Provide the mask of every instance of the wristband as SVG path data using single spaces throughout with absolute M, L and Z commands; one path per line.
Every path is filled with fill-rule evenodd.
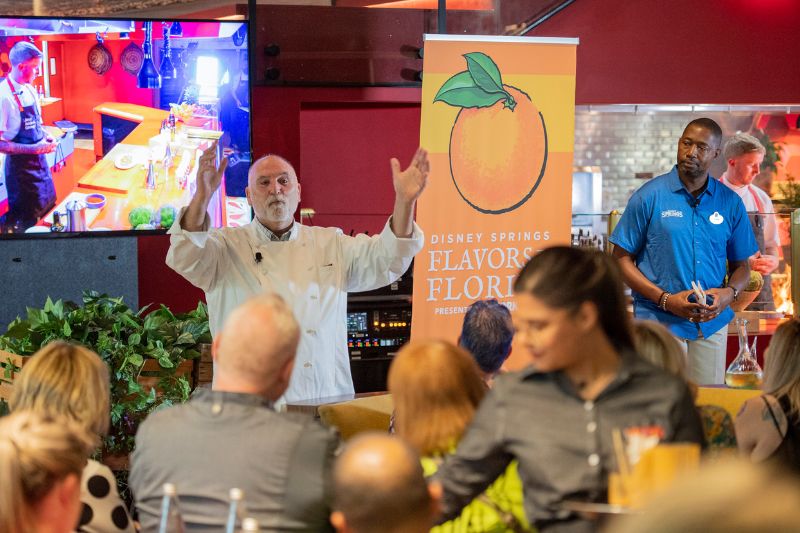
M 728 288 L 731 288 L 733 291 L 733 301 L 737 301 L 739 295 L 739 291 L 733 286 L 730 286 L 729 284 Z
M 667 311 L 666 306 L 668 298 L 672 295 L 672 294 L 667 291 L 663 291 L 659 298 L 658 306 L 664 311 L 666 312 Z

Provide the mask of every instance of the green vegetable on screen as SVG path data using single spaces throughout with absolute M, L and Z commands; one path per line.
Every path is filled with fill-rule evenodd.
M 171 205 L 163 205 L 160 209 L 158 215 L 160 227 L 166 229 L 170 229 L 175 220 L 176 216 L 176 209 Z
M 151 224 L 151 220 L 153 219 L 153 213 L 150 208 L 144 207 L 135 207 L 129 214 L 128 219 L 132 227 L 140 230 L 139 226 L 146 224 Z

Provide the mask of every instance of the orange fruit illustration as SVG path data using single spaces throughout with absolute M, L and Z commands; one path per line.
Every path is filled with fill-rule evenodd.
M 458 192 L 468 205 L 485 214 L 499 214 L 511 211 L 521 206 L 533 195 L 545 172 L 548 151 L 545 121 L 528 94 L 517 88 L 503 83 L 501 72 L 492 58 L 481 52 L 471 52 L 463 55 L 468 69 L 451 76 L 439 89 L 433 101 L 460 108 L 451 131 L 449 154 L 451 176 Z
M 516 105 L 513 109 L 505 105 L 503 99 L 489 107 L 461 108 L 451 132 L 450 155 L 451 174 L 458 192 L 469 205 L 481 212 L 496 214 L 510 211 L 524 204 L 534 192 L 544 172 L 547 156 L 547 141 L 544 121 L 539 111 L 528 95 L 514 87 L 503 85 L 504 89 L 514 97 Z

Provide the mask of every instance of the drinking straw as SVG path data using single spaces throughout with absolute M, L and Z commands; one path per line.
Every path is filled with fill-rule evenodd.
M 614 450 L 621 475 L 627 478 L 630 474 L 627 458 L 624 448 L 621 431 L 617 428 L 612 430 L 612 439 Z

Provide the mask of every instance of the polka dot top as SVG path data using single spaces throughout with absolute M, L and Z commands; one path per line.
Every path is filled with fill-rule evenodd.
M 135 532 L 132 521 L 124 504 L 119 496 L 114 476 L 108 467 L 94 460 L 89 460 L 82 477 L 81 497 L 82 509 L 80 520 L 76 531 L 82 533 L 115 533 L 120 532 L 131 533 Z

